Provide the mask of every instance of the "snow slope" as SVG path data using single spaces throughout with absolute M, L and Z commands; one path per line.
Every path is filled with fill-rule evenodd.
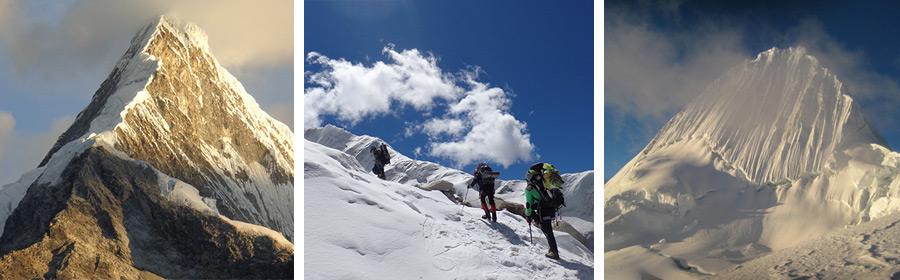
M 546 240 L 536 228 L 531 229 L 536 246 L 529 241 L 528 226 L 522 217 L 506 211 L 498 211 L 498 224 L 490 223 L 479 218 L 483 212 L 480 208 L 460 206 L 439 191 L 427 191 L 415 186 L 440 179 L 451 181 L 457 191 L 463 191 L 470 175 L 431 163 L 412 160 L 392 150 L 392 163 L 387 172 L 388 181 L 380 180 L 369 171 L 371 163 L 368 146 L 381 140 L 367 136 L 355 136 L 343 130 L 331 126 L 306 130 L 304 173 L 305 193 L 304 199 L 305 231 L 305 277 L 317 279 L 518 279 L 542 276 L 557 279 L 591 279 L 593 275 L 593 252 L 565 232 L 555 232 L 563 260 L 557 262 L 545 258 Z
M 770 49 L 737 66 L 721 76 L 661 130 L 646 148 L 604 185 L 605 260 L 631 270 L 628 275 L 651 275 L 662 278 L 677 277 L 660 272 L 658 267 L 649 267 L 644 260 L 664 258 L 688 268 L 695 277 L 717 273 L 741 263 L 775 251 L 795 246 L 805 241 L 897 211 L 900 192 L 900 154 L 891 151 L 837 79 L 802 48 Z M 625 259 L 633 259 L 634 263 L 623 263 Z
M 390 181 L 408 185 L 421 186 L 439 180 L 444 180 L 453 184 L 453 189 L 456 198 L 476 207 L 480 205 L 477 190 L 472 189 L 467 192 L 466 186 L 472 181 L 473 176 L 469 173 L 439 165 L 431 162 L 415 160 L 397 152 L 387 145 L 392 157 L 391 164 L 385 166 L 386 178 Z M 572 174 L 561 174 L 566 183 L 562 186 L 566 200 L 566 206 L 560 209 L 561 219 L 569 223 L 582 235 L 586 237 L 585 245 L 593 251 L 594 230 L 593 207 L 593 170 L 580 173 Z M 366 135 L 353 135 L 349 131 L 330 125 L 323 127 L 306 129 L 304 137 L 308 140 L 343 152 L 353 157 L 368 172 L 374 164 L 374 159 L 369 151 L 370 147 L 379 145 L 386 142 L 378 138 Z M 524 180 L 497 180 L 496 184 L 495 197 L 508 202 L 525 205 L 524 191 L 526 185 Z M 557 163 L 556 168 L 564 168 Z
M 884 217 L 830 234 L 804 243 L 798 246 L 783 250 L 748 262 L 713 277 L 715 279 L 757 279 L 764 277 L 771 279 L 801 279 L 805 278 L 820 279 L 897 279 L 900 275 L 900 244 L 896 241 L 900 233 L 900 213 L 895 213 Z

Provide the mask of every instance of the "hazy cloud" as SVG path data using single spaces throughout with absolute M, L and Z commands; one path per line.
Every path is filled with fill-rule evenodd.
M 641 120 L 664 122 L 676 112 L 698 95 L 717 77 L 749 56 L 741 46 L 740 30 L 720 27 L 712 24 L 686 32 L 669 32 L 653 28 L 645 16 L 626 13 L 606 13 L 604 58 L 605 62 L 605 106 L 610 107 Z
M 112 61 L 119 57 L 109 58 L 109 53 L 123 54 L 132 36 L 155 15 L 173 12 L 184 19 L 195 23 L 208 32 L 211 50 L 225 67 L 241 67 L 292 63 L 293 45 L 293 10 L 291 1 L 194 0 L 190 1 L 163 0 L 151 1 L 128 1 L 106 0 L 76 1 L 69 5 L 58 22 L 52 22 L 41 15 L 43 7 L 36 5 L 28 6 L 20 0 L 3 1 L 0 11 L 0 39 L 14 62 L 14 72 L 30 77 L 38 78 L 76 76 L 85 69 L 104 74 L 110 70 L 111 63 L 97 63 L 101 61 Z
M 8 112 L 4 111 L 0 111 L 0 160 L 5 159 L 4 154 L 9 140 L 12 136 L 12 130 L 15 125 L 15 121 L 12 115 Z M 4 182 L 0 181 L 0 185 Z
M 55 119 L 47 131 L 34 131 L 14 129 L 15 120 L 11 114 L 0 111 L 0 186 L 17 180 L 25 172 L 36 168 L 40 161 L 62 133 L 74 122 L 74 116 L 65 116 Z M 6 137 L 5 141 L 2 139 Z
M 795 46 L 803 46 L 825 67 L 834 73 L 853 97 L 865 104 L 863 109 L 879 129 L 890 130 L 897 125 L 895 109 L 900 105 L 900 87 L 895 80 L 877 72 L 864 51 L 850 49 L 827 33 L 821 22 L 814 18 L 801 19 L 797 25 L 787 29 L 761 28 L 768 34 L 747 33 L 750 24 L 767 24 L 751 18 L 706 16 L 692 19 L 692 25 L 686 25 L 680 15 L 680 1 L 646 1 L 641 3 L 669 4 L 665 5 L 637 5 L 637 9 L 623 6 L 608 8 L 605 14 L 605 78 L 604 109 L 612 115 L 612 125 L 607 127 L 607 133 L 615 133 L 616 137 L 637 140 L 632 149 L 640 149 L 666 121 L 701 92 L 720 75 L 747 59 L 752 59 L 764 49 L 750 50 L 745 47 L 747 42 L 756 42 L 763 35 L 771 47 L 785 48 Z
M 810 55 L 816 58 L 820 64 L 836 74 L 838 80 L 844 83 L 846 92 L 857 100 L 865 104 L 864 111 L 881 131 L 896 130 L 898 123 L 895 117 L 897 112 L 896 108 L 900 107 L 900 86 L 897 81 L 890 77 L 877 72 L 869 62 L 870 58 L 863 51 L 850 49 L 826 32 L 821 22 L 813 18 L 808 18 L 801 21 L 799 25 L 786 32 L 791 41 L 791 45 L 801 45 L 806 47 Z
M 452 160 L 458 167 L 477 161 L 488 161 L 508 166 L 520 160 L 530 160 L 534 147 L 527 132 L 527 126 L 509 113 L 510 94 L 501 89 L 478 81 L 479 68 L 475 67 L 455 74 L 444 73 L 437 65 L 438 58 L 431 54 L 424 54 L 416 49 L 397 51 L 390 45 L 383 49 L 383 54 L 389 58 L 388 62 L 378 61 L 369 66 L 340 59 L 332 59 L 314 52 L 307 54 L 307 62 L 321 66 L 322 71 L 305 73 L 306 82 L 313 85 L 306 88 L 304 96 L 304 127 L 316 127 L 322 124 L 322 116 L 329 115 L 353 125 L 366 118 L 390 113 L 407 106 L 421 112 L 426 119 L 423 123 L 406 123 L 405 137 L 423 133 L 429 137 L 428 152 L 423 152 L 420 148 L 413 151 L 417 156 L 423 153 Z
M 292 131 L 294 130 L 293 113 L 294 109 L 292 103 L 286 103 L 284 104 L 278 104 L 267 107 L 268 108 L 261 108 L 272 117 L 288 126 Z

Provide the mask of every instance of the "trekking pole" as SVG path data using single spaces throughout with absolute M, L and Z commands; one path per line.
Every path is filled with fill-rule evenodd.
M 530 240 L 532 244 L 533 245 L 534 245 L 532 233 L 531 228 L 531 223 L 529 222 L 527 222 L 529 226 L 529 234 Z

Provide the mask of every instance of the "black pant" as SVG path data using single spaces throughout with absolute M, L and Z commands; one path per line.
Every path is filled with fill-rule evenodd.
M 379 178 L 384 179 L 385 179 L 384 170 L 384 164 L 383 164 L 376 162 L 372 170 Z
M 495 193 L 493 188 L 482 188 L 479 193 L 480 201 L 483 206 L 483 208 L 486 208 L 487 203 L 486 203 L 485 199 L 487 196 L 489 204 L 490 205 L 495 206 L 494 195 Z M 487 212 L 487 209 L 484 210 Z
M 550 251 L 554 253 L 558 256 L 559 254 L 558 249 L 555 238 L 552 228 L 552 217 L 545 220 L 541 219 L 540 223 L 541 225 L 541 229 L 547 238 L 550 249 Z

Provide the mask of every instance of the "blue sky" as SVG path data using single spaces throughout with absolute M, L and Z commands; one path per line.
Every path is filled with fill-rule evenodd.
M 894 32 L 900 21 L 895 13 L 900 7 L 896 4 L 884 5 L 874 1 L 608 1 L 605 5 L 604 72 L 604 181 L 611 177 L 640 151 L 666 122 L 719 75 L 744 60 L 753 58 L 759 53 L 773 47 L 783 48 L 802 45 L 825 67 L 834 72 L 845 87 L 893 148 L 900 147 L 900 124 L 897 119 L 900 102 L 900 37 Z
M 386 1 L 378 3 L 355 1 L 306 1 L 304 8 L 304 56 L 314 52 L 318 62 L 308 60 L 305 65 L 306 78 L 305 121 L 309 121 L 310 107 L 316 112 L 321 122 L 312 125 L 335 124 L 357 134 L 368 134 L 387 140 L 394 148 L 409 156 L 471 171 L 479 161 L 485 161 L 501 172 L 501 179 L 520 179 L 531 163 L 539 161 L 552 163 L 565 173 L 593 170 L 593 33 L 593 3 L 589 1 L 573 1 L 562 3 L 542 1 Z M 326 92 L 342 96 L 342 102 L 325 106 Z M 310 81 L 313 75 L 327 80 L 333 87 L 329 88 Z M 375 102 L 351 105 L 348 101 L 372 98 Z M 377 88 L 406 88 L 418 80 L 423 82 L 399 92 Z M 338 116 L 361 111 L 371 112 L 351 118 Z M 310 96 L 310 88 L 323 89 L 322 95 Z M 380 78 L 393 75 L 407 77 L 392 81 Z M 465 74 L 478 73 L 477 77 L 466 83 Z M 414 102 L 415 97 L 422 97 L 431 102 Z M 512 128 L 502 133 L 490 128 Z M 359 79 L 366 73 L 375 79 Z M 354 86 L 362 93 L 345 90 Z M 453 106 L 466 109 L 450 112 Z
M 36 167 L 60 134 L 69 127 L 77 114 L 88 105 L 94 93 L 129 46 L 131 38 L 156 14 L 174 12 L 184 19 L 195 23 L 206 31 L 212 53 L 244 86 L 266 112 L 290 126 L 293 122 L 293 9 L 290 1 L 272 1 L 263 4 L 239 0 L 218 1 L 212 0 L 186 1 L 165 0 L 151 1 L 86 0 L 40 0 L 34 1 L 0 0 L 0 185 L 17 180 L 21 174 Z

